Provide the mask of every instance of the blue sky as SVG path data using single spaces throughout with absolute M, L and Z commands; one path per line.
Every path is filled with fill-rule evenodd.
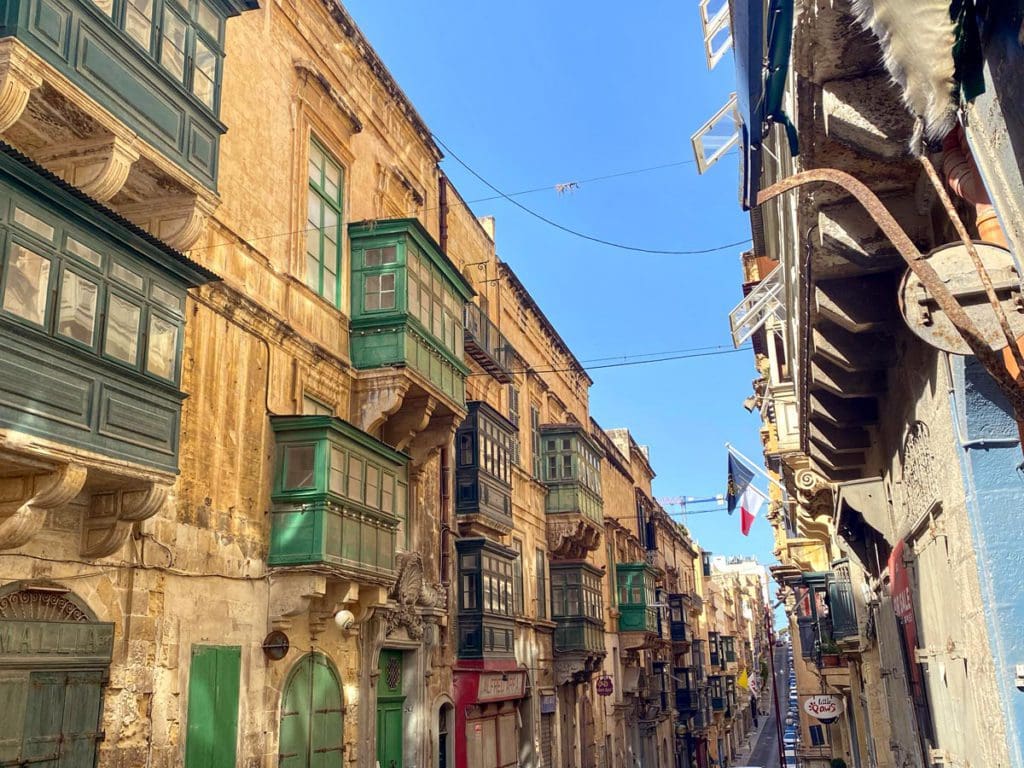
M 434 133 L 474 170 L 506 193 L 544 186 L 550 190 L 515 198 L 523 204 L 568 227 L 612 241 L 662 250 L 703 249 L 748 238 L 749 224 L 739 207 L 737 159 L 729 156 L 701 177 L 692 164 L 580 185 L 576 193 L 557 195 L 554 184 L 692 159 L 689 136 L 723 104 L 735 87 L 731 56 L 709 74 L 703 55 L 697 2 L 648 0 L 629 6 L 589 0 L 518 0 L 514 2 L 378 0 L 348 0 L 344 3 Z M 473 204 L 476 215 L 496 215 L 498 252 L 515 270 L 581 361 L 729 344 L 727 313 L 740 298 L 739 247 L 702 256 L 647 255 L 609 248 L 565 234 L 529 216 L 504 199 Z M 752 458 L 759 458 L 758 419 L 741 407 L 755 376 L 751 352 L 733 354 L 592 371 L 591 411 L 604 428 L 628 426 L 639 443 L 650 445 L 657 496 L 707 496 L 724 492 L 727 440 Z M 760 519 L 747 539 L 739 533 L 739 519 L 720 514 L 692 515 L 686 523 L 704 547 L 721 554 L 756 554 L 762 562 L 772 562 L 770 526 Z M 442 166 L 468 202 L 494 194 L 450 157 Z

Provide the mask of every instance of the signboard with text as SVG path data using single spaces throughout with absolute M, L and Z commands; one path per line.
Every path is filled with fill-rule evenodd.
M 480 673 L 477 700 L 484 702 L 523 698 L 525 694 L 525 688 L 526 676 L 524 671 L 511 671 L 507 672 Z
M 828 723 L 834 722 L 843 711 L 843 701 L 841 697 L 825 694 L 808 696 L 803 703 L 803 709 L 805 713 L 823 722 Z

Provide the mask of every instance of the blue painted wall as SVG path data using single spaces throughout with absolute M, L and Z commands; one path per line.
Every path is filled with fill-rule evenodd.
M 1024 768 L 1021 740 L 1024 735 L 1024 692 L 1018 691 L 1014 684 L 1015 665 L 1024 663 L 1024 538 L 1024 470 L 1018 430 L 1010 407 L 982 366 L 973 358 L 953 358 L 955 397 L 954 418 L 959 427 L 960 452 L 968 512 L 978 564 L 984 612 L 1006 726 L 1012 767 Z

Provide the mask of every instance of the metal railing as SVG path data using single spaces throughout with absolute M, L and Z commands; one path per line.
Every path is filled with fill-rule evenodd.
M 464 327 L 465 349 L 484 369 L 502 383 L 511 383 L 512 357 L 512 347 L 504 336 L 476 304 L 466 303 L 464 313 Z

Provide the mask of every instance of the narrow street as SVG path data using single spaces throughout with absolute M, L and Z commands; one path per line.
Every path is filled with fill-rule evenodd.
M 773 702 L 771 711 L 748 760 L 749 765 L 761 768 L 781 768 L 779 761 L 778 734 L 775 724 L 775 711 Z M 786 658 L 787 652 L 785 647 L 776 647 L 774 651 L 775 661 L 775 676 L 778 693 L 779 706 L 784 714 L 788 697 L 788 670 Z

